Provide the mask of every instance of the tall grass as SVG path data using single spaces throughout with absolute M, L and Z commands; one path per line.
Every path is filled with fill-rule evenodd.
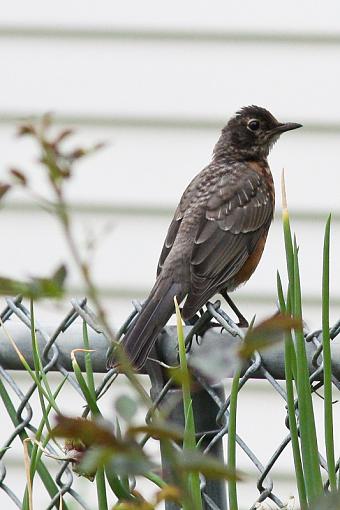
M 304 336 L 302 331 L 297 330 L 293 334 L 287 333 L 285 343 L 285 365 L 287 398 L 289 422 L 292 438 L 292 447 L 297 484 L 301 508 L 306 508 L 314 504 L 323 493 L 323 483 L 321 475 L 318 442 L 308 361 Z M 329 328 L 329 267 L 330 225 L 330 216 L 326 224 L 324 240 L 323 264 L 322 299 L 323 374 L 325 395 L 324 402 L 324 427 L 328 473 L 331 490 L 336 490 L 332 404 L 332 381 L 330 341 Z M 277 280 L 279 303 L 282 312 L 286 312 L 299 319 L 303 319 L 302 301 L 298 249 L 296 238 L 292 236 L 287 204 L 284 178 L 283 174 L 282 181 L 282 189 L 283 227 L 288 279 L 288 289 L 285 297 L 282 287 L 280 275 Z

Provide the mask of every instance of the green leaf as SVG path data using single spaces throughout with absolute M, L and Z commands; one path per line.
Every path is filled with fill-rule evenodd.
M 42 298 L 61 298 L 64 293 L 63 285 L 66 277 L 66 268 L 62 264 L 52 276 L 51 278 L 43 278 L 33 277 L 30 281 L 26 282 L 0 276 L 0 295 L 20 295 L 35 300 Z
M 80 469 L 84 472 L 92 472 L 97 468 L 101 466 L 105 466 L 107 470 L 116 475 L 122 476 L 135 475 L 142 475 L 155 468 L 155 464 L 151 462 L 143 452 L 142 449 L 135 448 L 127 453 L 118 453 L 109 448 L 101 447 L 88 449 L 80 465 Z
M 184 431 L 170 423 L 151 423 L 153 424 L 133 427 L 129 427 L 127 431 L 127 436 L 132 437 L 136 436 L 138 434 L 143 433 L 157 440 L 166 439 L 177 441 L 182 440 Z
M 51 278 L 53 282 L 61 287 L 64 285 L 67 274 L 67 270 L 65 265 L 61 265 L 54 273 Z
M 240 476 L 214 457 L 210 455 L 204 454 L 197 450 L 187 450 L 178 455 L 177 467 L 186 472 L 195 472 L 203 474 L 207 478 L 212 479 L 241 480 Z
M 116 410 L 119 414 L 125 421 L 130 422 L 135 416 L 137 412 L 138 407 L 136 401 L 129 396 L 125 395 L 122 395 L 116 399 L 115 406 Z
M 334 493 L 326 494 L 314 502 L 309 508 L 309 510 L 340 510 L 340 496 L 339 492 Z

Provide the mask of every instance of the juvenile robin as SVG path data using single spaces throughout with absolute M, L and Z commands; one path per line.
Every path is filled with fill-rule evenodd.
M 185 300 L 182 310 L 182 318 L 189 321 L 212 296 L 218 293 L 222 294 L 238 317 L 240 326 L 247 326 L 247 322 L 227 294 L 248 280 L 256 268 L 262 255 L 270 225 L 273 218 L 275 198 L 273 181 L 267 158 L 271 148 L 282 133 L 301 127 L 299 123 L 279 123 L 267 109 L 256 106 L 247 106 L 237 112 L 223 129 L 220 137 L 214 149 L 211 163 L 194 178 L 184 192 L 169 228 L 159 260 L 156 281 L 137 318 L 128 329 L 122 340 L 122 346 L 134 367 L 139 370 L 144 364 L 160 332 L 174 312 L 174 295 L 180 303 Z M 116 365 L 114 352 L 108 356 L 108 368 Z

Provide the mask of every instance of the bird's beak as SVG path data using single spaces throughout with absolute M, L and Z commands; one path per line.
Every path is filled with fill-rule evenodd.
M 284 132 L 296 129 L 302 127 L 302 124 L 296 123 L 281 123 L 271 131 L 274 134 L 280 134 Z

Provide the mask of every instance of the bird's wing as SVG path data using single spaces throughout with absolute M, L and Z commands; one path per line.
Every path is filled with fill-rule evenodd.
M 175 240 L 182 220 L 185 212 L 191 201 L 193 193 L 195 193 L 197 180 L 199 179 L 199 173 L 191 182 L 186 189 L 183 194 L 179 204 L 176 210 L 173 218 L 170 224 L 163 246 L 159 260 L 157 270 L 157 276 L 159 275 L 166 259 L 171 250 Z
M 197 234 L 191 258 L 191 288 L 183 309 L 183 316 L 188 319 L 211 298 L 213 294 L 228 286 L 237 274 L 253 251 L 262 235 L 266 235 L 273 215 L 273 201 L 268 187 L 263 177 L 248 167 L 242 173 L 241 178 L 233 174 L 223 176 L 215 186 L 206 206 L 206 211 Z

